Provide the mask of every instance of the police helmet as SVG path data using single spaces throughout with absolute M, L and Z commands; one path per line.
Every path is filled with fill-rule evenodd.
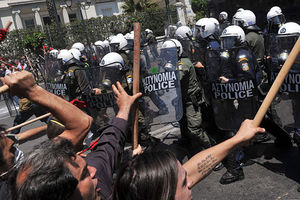
M 216 29 L 217 30 L 215 22 L 210 18 L 203 18 L 199 20 L 198 20 L 196 24 L 196 35 L 197 37 L 199 31 L 201 37 L 204 38 L 206 38 L 215 33 Z
M 271 24 L 279 25 L 285 23 L 285 18 L 280 7 L 276 6 L 275 6 L 271 8 L 267 14 L 267 17 L 268 23 L 273 23 Z
M 57 58 L 57 57 L 59 53 L 59 51 L 55 49 L 54 49 L 49 52 L 49 53 L 52 58 Z
M 111 53 L 106 54 L 102 59 L 100 63 L 100 66 L 103 67 L 118 67 L 119 70 L 123 70 L 124 68 L 124 61 L 121 55 L 115 52 L 111 52 Z
M 183 48 L 181 44 L 178 40 L 174 39 L 170 39 L 170 40 L 165 41 L 162 45 L 161 49 L 173 48 L 176 47 L 179 58 L 181 56 L 183 52 Z
M 254 13 L 250 10 L 243 10 L 241 11 L 236 13 L 234 16 L 232 21 L 233 25 L 237 25 L 243 28 L 250 30 L 260 30 L 260 29 L 256 24 L 256 17 Z
M 125 39 L 123 35 L 121 36 L 120 34 L 119 36 L 115 36 L 110 42 L 110 46 L 112 51 L 115 51 L 126 50 L 125 48 L 127 45 L 128 44 L 126 39 Z
M 228 18 L 228 13 L 224 11 L 222 11 L 219 15 L 219 21 L 222 22 L 226 21 Z
M 289 22 L 284 24 L 280 27 L 280 28 L 278 32 L 279 35 L 296 34 L 300 34 L 300 25 L 294 22 Z
M 145 31 L 147 34 L 152 33 L 153 33 L 153 31 L 149 29 L 145 29 Z
M 73 56 L 76 60 L 80 60 L 81 54 L 81 52 L 77 49 L 71 49 L 69 50 Z
M 231 25 L 224 29 L 220 37 L 221 39 L 221 48 L 224 49 L 231 49 L 231 48 L 239 46 L 241 43 L 245 42 L 245 34 L 242 28 L 238 26 L 234 25 Z
M 72 49 L 77 49 L 81 52 L 84 51 L 84 45 L 82 43 L 78 42 L 76 43 L 74 43 L 71 48 Z
M 192 37 L 192 33 L 191 29 L 187 26 L 182 26 L 178 28 L 175 33 L 175 37 L 179 40 L 185 40 L 189 38 L 190 37 Z
M 68 50 L 66 49 L 62 49 L 61 51 L 60 49 L 59 55 L 58 53 L 57 59 L 61 60 L 63 65 L 64 65 L 70 61 L 70 60 L 74 58 L 73 54 Z
M 103 41 L 99 40 L 100 41 L 96 41 L 94 44 L 95 46 L 99 46 L 103 47 Z

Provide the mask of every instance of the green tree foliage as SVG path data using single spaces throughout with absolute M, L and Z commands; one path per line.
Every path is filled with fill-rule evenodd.
M 0 56 L 6 58 L 15 59 L 23 56 L 26 51 L 29 53 L 39 54 L 43 45 L 51 46 L 56 49 L 70 48 L 75 42 L 87 43 L 87 36 L 90 42 L 94 42 L 98 40 L 104 40 L 111 35 L 115 35 L 118 33 L 127 33 L 133 30 L 133 22 L 140 22 L 142 25 L 142 30 L 147 28 L 151 29 L 156 36 L 164 35 L 164 27 L 168 22 L 168 16 L 166 10 L 158 7 L 152 7 L 154 8 L 149 8 L 144 12 L 138 12 L 135 14 L 117 15 L 119 16 L 93 18 L 86 20 L 84 24 L 82 21 L 75 21 L 66 25 L 61 25 L 61 35 L 58 31 L 55 23 L 43 27 L 43 29 L 39 28 L 33 29 L 27 29 L 10 31 L 6 40 L 3 41 L 0 46 Z M 176 12 L 173 8 L 170 14 L 171 14 L 174 21 L 177 21 L 177 16 Z
M 208 8 L 208 4 L 207 0 L 192 0 L 192 9 L 193 11 L 196 15 L 196 20 L 200 20 L 198 19 L 205 17 L 207 13 Z
M 123 9 L 125 14 L 137 14 L 139 12 L 145 12 L 149 9 L 157 8 L 158 5 L 150 0 L 125 0 L 123 5 L 122 8 Z
M 45 34 L 41 32 L 33 32 L 33 34 L 28 33 L 24 35 L 23 39 L 24 47 L 29 51 L 32 53 L 36 54 L 40 54 L 45 40 Z

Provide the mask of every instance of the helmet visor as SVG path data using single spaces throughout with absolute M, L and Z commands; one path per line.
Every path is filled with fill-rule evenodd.
M 237 41 L 237 37 L 235 36 L 231 36 L 227 37 L 221 37 L 221 48 L 224 49 L 230 49 L 234 47 L 235 47 Z
M 118 43 L 112 43 L 111 45 L 110 43 L 111 51 L 112 52 L 118 52 L 119 50 L 119 48 L 120 44 Z
M 242 27 L 243 27 L 243 21 L 241 19 L 237 19 L 233 18 L 232 23 L 232 25 L 236 25 Z
M 278 40 L 278 48 L 281 50 L 287 50 L 289 53 L 295 44 L 300 34 L 291 34 L 289 35 L 279 35 L 277 36 Z
M 285 19 L 284 15 L 279 15 L 277 16 L 276 16 L 270 19 L 270 22 L 275 25 L 279 25 L 285 23 Z

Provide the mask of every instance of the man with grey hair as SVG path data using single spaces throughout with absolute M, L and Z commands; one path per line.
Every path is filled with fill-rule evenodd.
M 3 83 L 9 86 L 11 92 L 17 95 L 26 97 L 32 101 L 47 108 L 65 127 L 65 131 L 58 136 L 41 144 L 33 149 L 34 150 L 25 157 L 23 162 L 13 171 L 9 180 L 9 188 L 11 199 L 41 199 L 45 200 L 50 199 L 100 199 L 109 199 L 112 192 L 112 172 L 123 148 L 122 146 L 125 141 L 125 136 L 127 128 L 127 121 L 130 108 L 133 103 L 141 94 L 139 93 L 133 96 L 128 96 L 119 83 L 113 87 L 119 108 L 119 112 L 109 125 L 101 133 L 100 139 L 93 151 L 88 154 L 86 161 L 74 152 L 80 150 L 80 147 L 91 125 L 92 119 L 74 106 L 60 98 L 48 92 L 36 85 L 31 74 L 27 72 L 22 72 L 2 79 Z

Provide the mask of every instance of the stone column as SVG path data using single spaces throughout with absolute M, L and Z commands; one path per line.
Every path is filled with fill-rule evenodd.
M 85 8 L 86 5 L 85 2 L 80 2 L 80 10 L 81 8 L 80 12 L 82 13 L 83 20 L 86 20 L 87 18 L 87 14 Z
M 41 17 L 39 13 L 40 9 L 38 6 L 37 8 L 33 8 L 32 10 L 34 13 L 36 25 L 39 26 L 43 27 L 43 25 Z
M 67 9 L 69 7 L 66 5 L 60 5 L 61 9 L 62 8 L 63 22 L 65 24 L 70 23 L 70 21 Z
M 12 11 L 13 16 L 14 14 L 14 20 L 16 29 L 23 29 L 22 19 L 21 19 L 20 15 L 19 15 L 21 11 L 19 10 L 14 10 L 15 11 Z
M 185 11 L 184 7 L 185 7 L 183 3 L 181 2 L 177 2 L 175 5 L 177 12 L 178 20 L 182 22 L 180 23 L 184 26 L 186 26 L 186 18 Z

